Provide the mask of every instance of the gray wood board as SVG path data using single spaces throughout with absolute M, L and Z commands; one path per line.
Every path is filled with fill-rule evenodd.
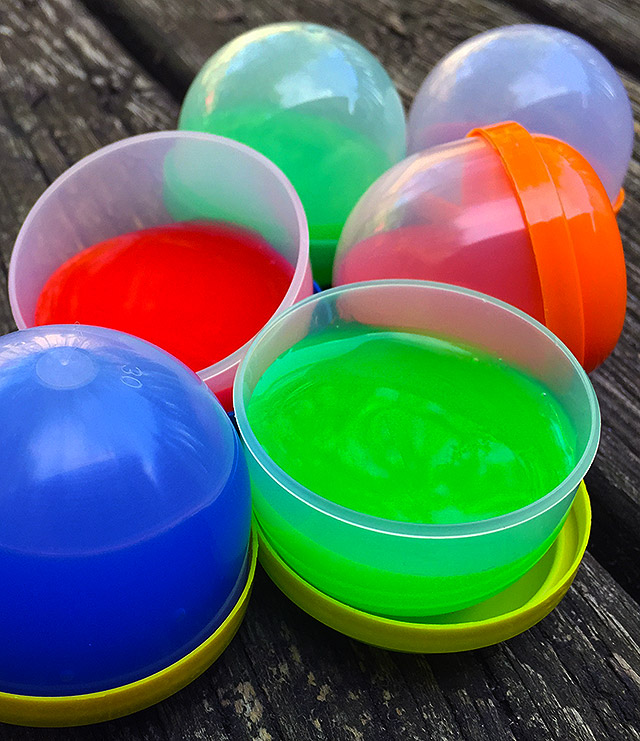
M 318 739 L 508 739 L 640 739 L 639 614 L 638 606 L 594 560 L 587 555 L 575 584 L 559 608 L 538 626 L 505 644 L 465 654 L 425 657 L 395 654 L 367 647 L 326 628 L 295 608 L 260 571 L 246 620 L 236 639 L 218 662 L 195 683 L 164 703 L 126 719 L 82 729 L 53 731 L 0 726 L 0 738 L 21 741 L 37 739 L 203 739 L 256 739 L 263 741 Z M 5 266 L 20 223 L 43 188 L 78 158 L 102 145 L 134 133 L 170 126 L 176 115 L 176 104 L 75 0 L 4 0 L 0 13 L 0 249 Z M 10 323 L 5 296 L 0 302 L 5 329 Z
M 163 0 L 85 0 L 149 71 L 165 83 L 180 99 L 201 64 L 225 42 L 249 28 L 265 23 L 299 18 L 328 25 L 352 35 L 382 60 L 408 104 L 430 68 L 454 46 L 475 33 L 500 25 L 537 20 L 510 5 L 492 0 L 317 0 L 260 0 L 255 2 L 192 0 L 174 3 Z M 626 184 L 627 200 L 619 219 L 627 259 L 629 284 L 628 314 L 622 338 L 612 357 L 592 377 L 602 408 L 603 434 L 599 454 L 587 480 L 595 513 L 591 550 L 636 599 L 640 599 L 640 547 L 637 535 L 640 530 L 640 455 L 637 442 L 640 432 L 640 402 L 638 398 L 638 363 L 640 341 L 640 143 L 638 139 Z M 640 7 L 628 0 L 619 7 L 629 18 L 618 26 L 626 29 L 624 36 L 625 59 L 632 59 Z M 610 18 L 604 12 L 587 17 L 597 38 L 611 39 Z M 621 72 L 632 101 L 636 121 L 640 119 L 640 82 L 630 74 Z M 615 7 L 600 0 L 589 0 L 588 7 Z M 558 0 L 548 0 L 548 4 L 576 8 L 576 4 Z M 558 15 L 558 26 L 566 16 Z

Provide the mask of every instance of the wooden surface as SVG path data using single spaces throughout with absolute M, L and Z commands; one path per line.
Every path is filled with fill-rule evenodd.
M 245 624 L 224 656 L 193 685 L 160 705 L 120 721 L 74 730 L 36 730 L 0 726 L 0 740 L 116 739 L 290 740 L 431 739 L 497 739 L 627 740 L 640 738 L 640 482 L 638 373 L 640 337 L 640 153 L 637 147 L 627 183 L 627 201 L 620 217 L 629 273 L 629 309 L 623 337 L 613 356 L 593 377 L 603 412 L 603 441 L 588 483 L 594 507 L 594 536 L 576 583 L 558 609 L 534 629 L 499 646 L 459 655 L 422 657 L 395 654 L 367 647 L 329 630 L 297 609 L 260 572 Z M 481 30 L 501 24 L 535 20 L 560 25 L 587 36 L 618 64 L 633 102 L 636 120 L 640 120 L 640 91 L 637 36 L 640 12 L 633 0 L 585 0 L 582 13 L 568 0 L 521 1 L 518 6 L 490 0 L 314 0 L 259 0 L 255 2 L 196 0 L 69 0 L 1 0 L 0 15 L 0 332 L 13 329 L 6 293 L 6 272 L 13 241 L 25 214 L 48 183 L 79 158 L 105 144 L 132 134 L 174 126 L 181 97 L 198 66 L 225 41 L 257 24 L 286 19 L 314 20 L 346 31 L 379 55 L 408 103 L 429 68 L 456 43 Z

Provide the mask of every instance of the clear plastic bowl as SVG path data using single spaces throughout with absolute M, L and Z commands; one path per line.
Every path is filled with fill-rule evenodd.
M 596 454 L 601 423 L 596 396 L 586 374 L 568 350 L 546 328 L 516 309 L 487 296 L 456 287 L 422 281 L 378 281 L 331 289 L 306 300 L 271 321 L 259 334 L 242 363 L 234 387 L 236 418 L 245 445 L 252 484 L 254 515 L 268 544 L 300 577 L 324 593 L 344 603 L 374 614 L 418 620 L 424 616 L 445 613 L 476 603 L 507 587 L 536 563 L 553 542 L 574 499 L 575 492 Z M 563 406 L 577 433 L 576 465 L 568 476 L 542 498 L 518 510 L 491 519 L 459 524 L 424 524 L 393 521 L 354 511 L 328 500 L 299 484 L 271 460 L 252 430 L 247 417 L 247 406 L 259 378 L 275 359 L 307 335 L 339 325 L 345 321 L 434 335 L 477 347 L 504 360 L 546 384 Z M 344 414 L 349 415 L 348 399 Z
M 217 136 L 193 132 L 175 131 L 154 133 L 128 138 L 105 147 L 84 158 L 59 177 L 38 200 L 29 213 L 15 243 L 9 270 L 9 295 L 14 318 L 19 329 L 33 326 L 37 300 L 47 280 L 58 267 L 84 248 L 121 234 L 174 222 L 199 219 L 224 220 L 257 231 L 295 267 L 290 285 L 277 311 L 283 310 L 313 292 L 308 250 L 308 231 L 304 211 L 295 190 L 279 169 L 261 154 L 242 144 Z M 249 342 L 232 354 L 210 366 L 199 370 L 199 374 L 228 411 L 231 407 L 231 390 L 236 370 Z
M 59 325 L 34 328 L 7 335 L 0 340 L 0 416 L 3 420 L 0 453 L 0 582 L 3 597 L 0 654 L 0 700 L 3 718 L 11 709 L 12 695 L 51 697 L 84 695 L 130 684 L 171 666 L 204 643 L 229 615 L 246 583 L 251 510 L 249 481 L 241 446 L 232 424 L 216 398 L 193 372 L 166 352 L 131 335 L 96 327 Z
M 527 24 L 497 28 L 475 36 L 462 43 L 442 59 L 424 80 L 411 106 L 408 123 L 408 151 L 412 153 L 463 137 L 474 128 L 504 121 L 514 120 L 534 132 L 559 138 L 578 150 L 590 163 L 601 179 L 611 202 L 616 201 L 630 162 L 634 133 L 633 116 L 629 99 L 619 75 L 605 57 L 586 41 L 566 31 L 546 26 Z
M 311 256 L 315 279 L 322 285 L 329 284 L 335 247 L 346 217 L 357 200 L 373 181 L 406 153 L 406 124 L 401 100 L 390 78 L 378 60 L 362 46 L 344 34 L 321 25 L 299 22 L 285 22 L 255 28 L 235 38 L 221 48 L 204 64 L 188 90 L 181 110 L 179 128 L 224 135 L 245 143 L 262 152 L 284 171 L 299 194 L 309 221 Z

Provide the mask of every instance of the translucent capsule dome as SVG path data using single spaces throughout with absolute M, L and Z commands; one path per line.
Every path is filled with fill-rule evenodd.
M 289 22 L 256 28 L 229 42 L 206 62 L 189 88 L 181 110 L 179 128 L 218 134 L 243 142 L 267 156 L 286 174 L 300 196 L 309 224 L 314 275 L 323 284 L 329 281 L 335 246 L 346 217 L 366 188 L 383 172 L 406 154 L 406 136 L 404 112 L 399 96 L 389 76 L 375 57 L 359 44 L 340 32 L 316 24 Z
M 613 210 L 603 187 L 589 163 L 578 152 L 557 139 L 530 134 L 518 124 L 508 123 L 478 131 L 475 135 L 417 153 L 394 166 L 371 186 L 347 219 L 336 254 L 333 278 L 334 285 L 389 278 L 408 278 L 442 282 L 477 290 L 508 302 L 543 323 L 565 342 L 588 371 L 595 367 L 612 351 L 621 331 L 625 313 L 626 283 L 623 251 Z
M 560 29 L 536 25 L 517 25 L 490 30 L 465 41 L 440 61 L 423 82 L 410 109 L 408 128 L 409 153 L 412 153 L 465 136 L 472 128 L 510 120 L 520 123 L 531 131 L 556 137 L 568 143 L 586 157 L 600 178 L 612 203 L 617 199 L 630 161 L 633 141 L 633 118 L 630 103 L 621 79 L 606 58 L 586 41 Z
M 197 376 L 163 350 L 129 335 L 95 327 L 58 325 L 20 331 L 0 339 L 0 417 L 3 421 L 0 450 L 0 587 L 2 594 L 0 660 L 0 692 L 50 697 L 76 695 L 121 687 L 168 667 L 204 642 L 227 616 L 245 585 L 250 519 L 248 476 L 235 431 L 220 404 Z

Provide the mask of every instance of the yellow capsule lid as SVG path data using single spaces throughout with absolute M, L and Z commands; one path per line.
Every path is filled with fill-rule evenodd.
M 287 566 L 269 544 L 256 524 L 260 544 L 259 556 L 262 566 L 282 592 L 303 610 L 328 626 L 351 637 L 381 648 L 412 653 L 445 653 L 476 649 L 501 642 L 525 631 L 541 620 L 556 607 L 571 585 L 584 554 L 590 533 L 591 511 L 586 486 L 581 483 L 564 525 L 550 549 L 532 569 L 504 591 L 477 605 L 442 616 L 429 616 L 429 623 L 407 622 L 366 613 L 336 600 L 319 591 Z
M 157 703 L 182 689 L 200 675 L 215 662 L 229 644 L 240 626 L 246 610 L 256 569 L 258 546 L 255 530 L 253 532 L 250 547 L 247 581 L 236 603 L 227 617 L 211 636 L 183 658 L 158 672 L 129 684 L 103 691 L 71 696 L 29 696 L 0 692 L 0 722 L 18 725 L 44 727 L 64 727 L 85 725 L 110 720 L 136 712 Z

